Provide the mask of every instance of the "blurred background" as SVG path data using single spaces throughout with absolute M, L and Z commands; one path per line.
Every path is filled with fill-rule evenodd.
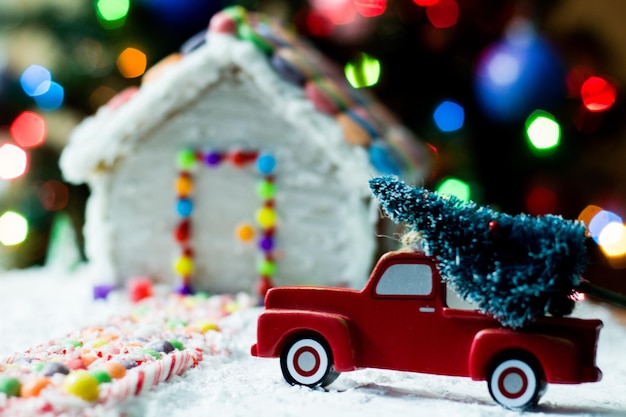
M 442 190 L 510 214 L 559 214 L 566 218 L 583 220 L 588 224 L 591 261 L 585 278 L 614 291 L 626 293 L 626 225 L 626 127 L 624 86 L 626 78 L 626 2 L 619 0 L 587 1 L 583 0 L 246 0 L 0 0 L 0 270 L 42 265 L 64 238 L 62 231 L 72 226 L 80 248 L 86 187 L 64 183 L 56 161 L 73 127 L 126 87 L 138 85 L 146 69 L 179 48 L 186 40 L 206 28 L 212 14 L 233 3 L 266 13 L 286 23 L 338 63 L 353 86 L 370 90 L 433 150 L 434 169 L 423 185 L 431 189 Z

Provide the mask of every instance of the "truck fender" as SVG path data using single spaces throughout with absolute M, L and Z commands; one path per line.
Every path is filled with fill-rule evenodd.
M 311 311 L 293 310 L 267 310 L 259 317 L 258 329 L 271 329 L 271 333 L 276 337 L 267 337 L 271 335 L 258 335 L 259 342 L 266 340 L 270 344 L 257 343 L 256 352 L 258 356 L 279 357 L 287 344 L 300 335 L 308 334 L 319 335 L 328 345 L 333 355 L 335 371 L 344 372 L 355 370 L 355 358 L 350 336 L 351 320 L 344 316 L 337 314 Z
M 572 341 L 564 338 L 545 334 L 527 333 L 504 328 L 486 329 L 476 334 L 471 347 L 469 358 L 469 376 L 474 380 L 487 380 L 491 368 L 497 360 L 510 356 L 521 355 L 530 355 L 537 361 L 537 365 L 541 367 L 545 381 L 551 383 L 570 383 L 579 380 L 581 368 L 578 364 L 579 360 L 579 351 Z

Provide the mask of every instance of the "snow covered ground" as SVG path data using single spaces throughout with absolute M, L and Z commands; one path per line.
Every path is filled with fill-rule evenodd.
M 162 384 L 147 394 L 123 404 L 111 415 L 148 416 L 252 416 L 258 417 L 307 416 L 377 417 L 395 415 L 487 417 L 492 416 L 517 416 L 519 412 L 505 410 L 493 402 L 484 382 L 474 382 L 468 379 L 375 370 L 364 370 L 342 374 L 337 381 L 326 390 L 290 386 L 283 381 L 278 360 L 253 358 L 248 353 L 255 336 L 256 318 L 261 309 L 250 308 L 231 315 L 222 324 L 223 331 L 232 336 L 232 355 L 207 357 L 195 368 Z M 49 267 L 0 273 L 0 358 L 87 326 L 100 324 L 111 315 L 129 307 L 129 303 L 121 295 L 106 301 L 92 301 L 90 283 L 80 271 L 69 274 Z M 598 363 L 604 374 L 602 382 L 580 385 L 550 385 L 537 410 L 527 413 L 531 415 L 580 416 L 626 416 L 626 326 L 617 319 L 616 310 L 586 302 L 578 306 L 575 315 L 582 317 L 597 317 L 604 321 L 598 352 Z

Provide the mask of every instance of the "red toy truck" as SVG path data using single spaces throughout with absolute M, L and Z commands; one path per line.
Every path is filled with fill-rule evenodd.
M 526 409 L 537 404 L 548 383 L 571 384 L 600 381 L 602 374 L 595 361 L 598 337 L 603 322 L 595 319 L 544 317 L 521 329 L 506 328 L 493 318 L 474 310 L 450 308 L 446 301 L 446 287 L 436 267 L 436 260 L 419 252 L 398 251 L 387 253 L 380 258 L 363 290 L 316 287 L 285 287 L 271 289 L 266 295 L 264 312 L 258 318 L 257 341 L 250 350 L 253 356 L 279 358 L 283 375 L 288 383 L 312 387 L 329 385 L 343 372 L 364 368 L 375 368 L 464 377 L 487 381 L 489 392 L 496 402 L 509 409 Z

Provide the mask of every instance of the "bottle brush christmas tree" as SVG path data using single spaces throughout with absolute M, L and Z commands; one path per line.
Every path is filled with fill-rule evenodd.
M 440 195 L 420 187 L 412 187 L 393 177 L 381 177 L 370 180 L 370 188 L 381 204 L 383 210 L 394 222 L 407 225 L 407 232 L 418 235 L 421 250 L 438 260 L 440 271 L 446 281 L 460 296 L 473 303 L 482 311 L 493 316 L 506 326 L 518 328 L 545 314 L 564 315 L 571 313 L 574 305 L 572 296 L 579 285 L 587 260 L 584 223 L 565 219 L 554 214 L 537 217 L 524 214 L 508 215 L 471 202 L 465 202 L 454 196 Z

